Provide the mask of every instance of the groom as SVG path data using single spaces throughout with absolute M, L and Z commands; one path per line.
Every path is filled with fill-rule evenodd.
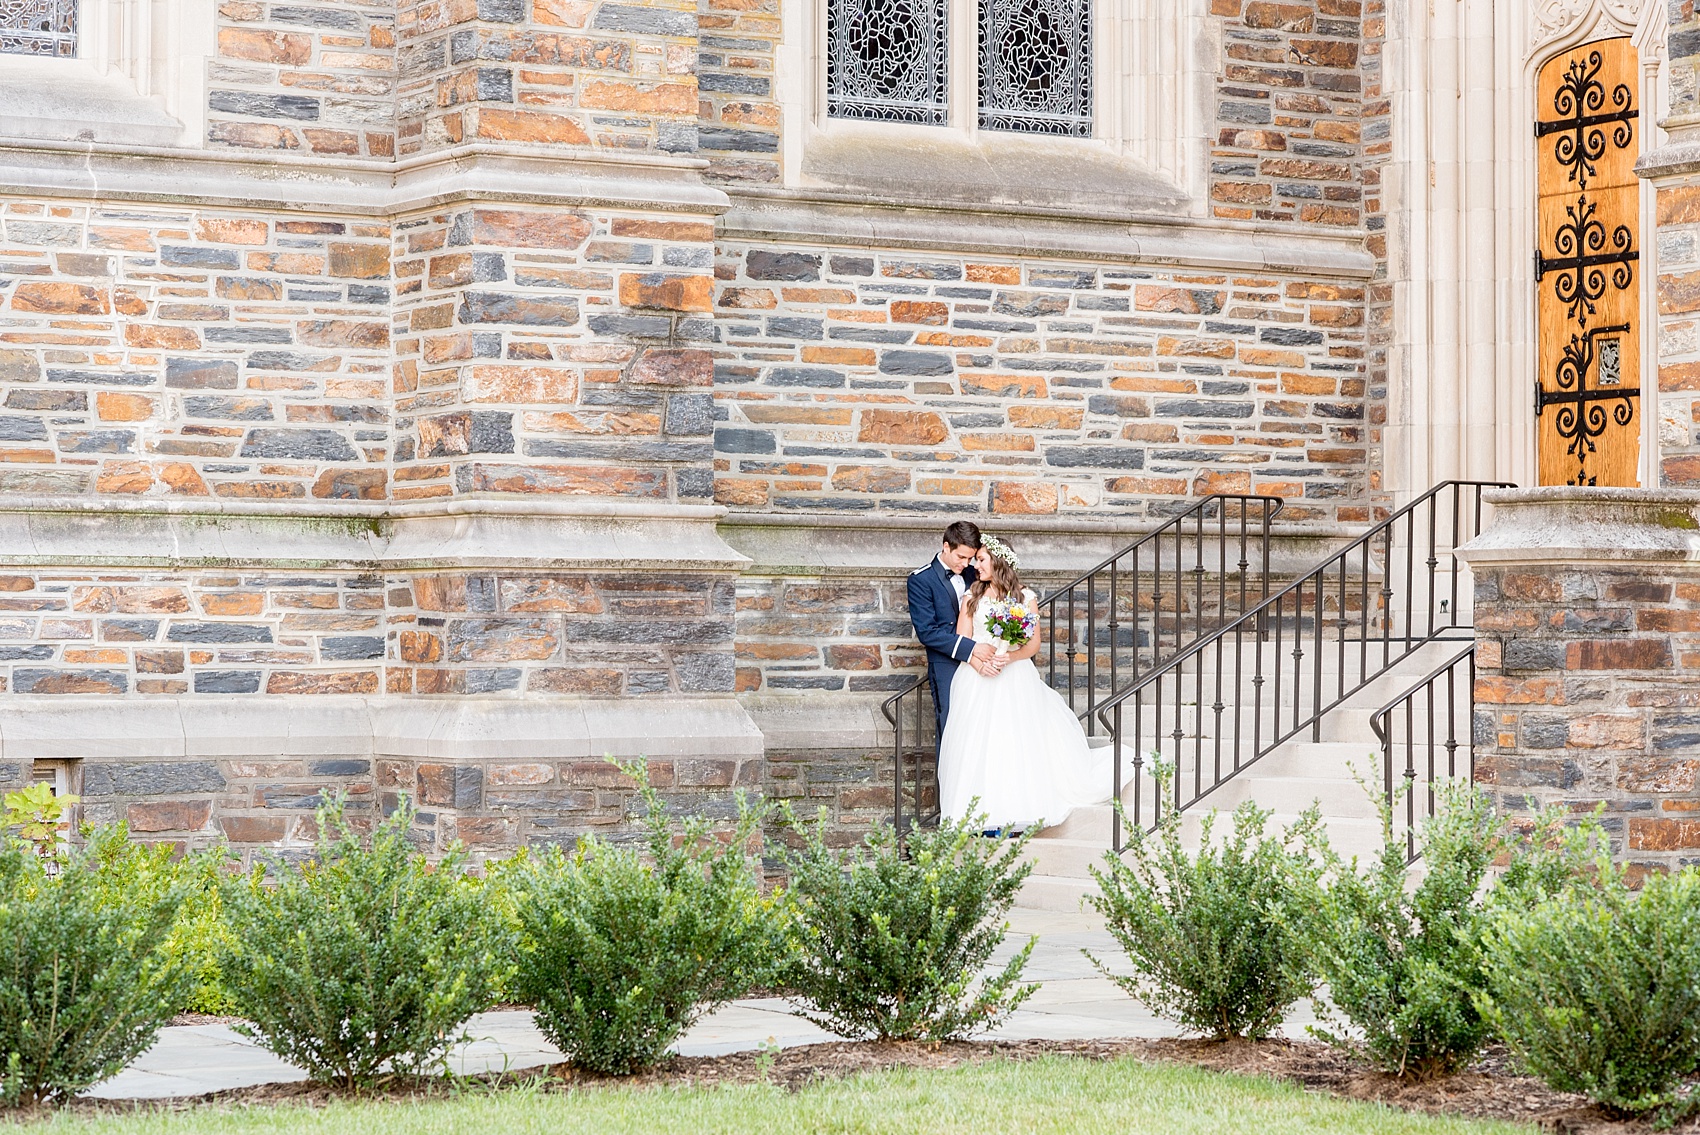
M 981 533 L 974 523 L 960 520 L 945 528 L 941 550 L 933 560 L 910 574 L 907 588 L 909 613 L 917 638 L 927 648 L 929 682 L 935 705 L 938 735 L 942 739 L 948 714 L 951 684 L 959 663 L 968 662 L 983 673 L 994 673 L 997 666 L 994 647 L 988 643 L 976 644 L 971 636 L 959 635 L 956 630 L 962 599 L 977 577 L 971 562 L 981 546 Z

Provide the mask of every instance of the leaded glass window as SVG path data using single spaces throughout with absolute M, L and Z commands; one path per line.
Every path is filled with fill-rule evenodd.
M 947 0 L 833 0 L 828 6 L 828 110 L 829 116 L 944 125 L 948 119 L 948 61 Z
M 979 78 L 980 128 L 1089 137 L 1092 133 L 1090 0 L 979 0 Z
M 78 0 L 0 0 L 0 53 L 68 57 L 76 56 L 77 41 Z

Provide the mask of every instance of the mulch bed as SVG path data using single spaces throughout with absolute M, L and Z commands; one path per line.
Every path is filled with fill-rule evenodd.
M 596 1090 L 614 1087 L 686 1087 L 768 1083 L 793 1091 L 815 1081 L 895 1068 L 944 1069 L 994 1059 L 1030 1060 L 1053 1054 L 1105 1061 L 1123 1057 L 1188 1064 L 1216 1071 L 1265 1076 L 1296 1083 L 1306 1089 L 1348 1099 L 1380 1103 L 1407 1110 L 1536 1124 L 1553 1135 L 1639 1135 L 1656 1130 L 1650 1120 L 1614 1120 L 1581 1097 L 1552 1091 L 1537 1080 L 1517 1073 L 1503 1051 L 1492 1051 L 1461 1074 L 1423 1083 L 1409 1082 L 1377 1072 L 1319 1042 L 1279 1040 L 1217 1042 L 1179 1039 L 1125 1040 L 949 1042 L 937 1045 L 899 1042 L 837 1042 L 799 1046 L 776 1052 L 742 1052 L 716 1057 L 674 1057 L 639 1075 L 621 1078 L 597 1076 L 561 1065 L 448 1080 L 440 1078 L 399 1078 L 357 1095 L 310 1083 L 269 1084 L 165 1101 L 78 1100 L 70 1111 L 107 1114 L 210 1107 L 237 1108 L 282 1104 L 317 1107 L 339 1099 L 422 1099 L 538 1081 L 544 1090 Z M 1700 1118 L 1667 1129 L 1680 1135 L 1700 1133 Z

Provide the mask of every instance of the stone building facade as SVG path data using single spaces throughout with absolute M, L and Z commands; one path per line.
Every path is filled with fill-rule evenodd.
M 904 0 L 879 10 L 937 23 L 925 122 L 851 113 L 843 30 L 865 16 L 862 0 L 181 0 L 28 0 L 49 21 L 0 33 L 0 771 L 75 779 L 89 819 L 124 818 L 150 839 L 289 847 L 326 788 L 387 802 L 412 792 L 430 835 L 493 851 L 622 823 L 631 787 L 601 757 L 645 757 L 663 790 L 690 805 L 726 808 L 737 786 L 824 805 L 852 832 L 888 807 L 878 704 L 919 670 L 901 587 L 947 518 L 976 517 L 1019 543 L 1041 582 L 1079 570 L 1159 519 L 1212 491 L 1278 494 L 1293 556 L 1449 475 L 1531 480 L 1526 243 L 1493 237 L 1493 186 L 1529 164 L 1524 152 L 1527 67 L 1577 41 L 1629 34 L 1646 62 L 1645 147 L 1693 84 L 1665 66 L 1665 6 L 1620 0 L 1523 0 L 1497 25 L 1490 0 L 1444 0 L 1421 13 L 1375 0 Z M 1663 189 L 1643 243 L 1674 268 L 1659 290 L 1660 415 L 1642 461 L 1651 479 L 1688 480 L 1685 286 L 1690 211 Z M 1036 10 L 1077 21 L 1061 50 L 1074 109 L 1012 129 L 975 22 L 1007 31 Z

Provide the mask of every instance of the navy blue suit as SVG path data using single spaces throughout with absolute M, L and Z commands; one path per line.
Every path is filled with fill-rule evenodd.
M 930 563 L 910 574 L 907 587 L 909 613 L 917 638 L 927 648 L 928 678 L 935 704 L 938 732 L 941 739 L 949 709 L 950 688 L 958 665 L 971 657 L 975 644 L 972 637 L 960 635 L 955 631 L 961 604 L 950 581 L 950 573 L 936 556 Z M 970 565 L 962 574 L 964 584 L 971 587 L 977 576 Z

